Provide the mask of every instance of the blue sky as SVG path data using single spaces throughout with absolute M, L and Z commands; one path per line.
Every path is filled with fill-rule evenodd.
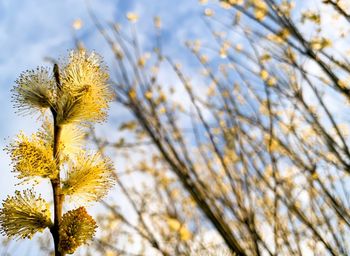
M 12 105 L 10 91 L 16 79 L 22 71 L 41 65 L 49 65 L 44 58 L 49 57 L 57 58 L 67 53 L 67 49 L 72 49 L 74 45 L 72 24 L 74 20 L 81 19 L 84 25 L 82 29 L 77 32 L 78 37 L 83 40 L 87 48 L 98 51 L 105 59 L 107 63 L 111 63 L 112 58 L 104 41 L 94 27 L 87 12 L 85 0 L 58 0 L 54 1 L 40 0 L 0 0 L 0 109 L 0 149 L 0 201 L 13 194 L 15 190 L 21 190 L 27 186 L 14 186 L 18 182 L 11 172 L 9 158 L 2 150 L 9 141 L 21 130 L 28 134 L 32 132 L 37 128 L 36 117 L 30 116 L 19 116 L 15 114 Z M 125 13 L 130 11 L 138 13 L 140 17 L 137 27 L 141 35 L 139 40 L 145 48 L 150 47 L 150 42 L 154 39 L 153 18 L 156 14 L 162 18 L 163 28 L 163 43 L 170 55 L 176 59 L 186 60 L 189 54 L 184 45 L 184 40 L 195 38 L 207 32 L 200 18 L 203 8 L 199 6 L 197 0 L 180 0 L 176 1 L 164 0 L 101 0 L 91 1 L 90 4 L 97 17 L 104 23 L 117 21 L 122 24 L 127 23 Z M 35 242 L 27 241 L 19 241 L 12 244 L 10 250 L 11 255 L 37 255 L 37 246 Z M 115 111 L 111 118 L 118 118 L 126 113 Z M 50 188 L 44 184 L 38 188 L 44 191 Z M 0 253 L 3 252 L 0 244 Z M 191 65 L 190 61 L 187 65 Z
M 92 9 L 102 23 L 117 22 L 122 24 L 122 28 L 128 29 L 128 23 L 125 17 L 125 13 L 130 11 L 139 14 L 141 20 L 136 24 L 140 37 L 140 41 L 143 47 L 150 50 L 155 34 L 153 27 L 153 17 L 158 14 L 162 20 L 162 41 L 166 54 L 170 55 L 173 59 L 181 61 L 186 71 L 196 71 L 198 67 L 189 52 L 184 45 L 185 40 L 199 38 L 208 38 L 208 30 L 200 18 L 204 7 L 199 5 L 197 0 L 89 0 L 0 0 L 0 125 L 0 201 L 13 194 L 16 189 L 21 190 L 26 186 L 14 186 L 18 182 L 11 172 L 9 158 L 2 150 L 7 143 L 21 130 L 28 134 L 32 132 L 37 128 L 36 119 L 32 116 L 25 117 L 16 115 L 12 107 L 10 91 L 16 79 L 22 71 L 34 68 L 39 65 L 50 65 L 45 61 L 46 57 L 57 58 L 66 54 L 68 49 L 72 49 L 74 45 L 72 24 L 74 20 L 79 19 L 83 21 L 83 28 L 77 32 L 77 36 L 82 40 L 88 49 L 95 50 L 101 54 L 112 69 L 113 65 L 113 58 L 104 40 L 94 27 L 87 11 L 86 2 L 90 3 Z M 11 246 L 11 255 L 37 255 L 37 243 L 29 241 L 18 241 Z M 124 110 L 114 109 L 109 121 L 126 117 Z M 168 82 L 174 78 L 174 74 L 166 73 L 161 74 L 161 79 Z M 48 186 L 44 184 L 39 188 L 43 191 L 48 191 Z M 319 0 L 311 0 L 303 2 L 308 4 Z M 2 251 L 0 243 L 0 256 Z M 105 125 L 107 128 L 110 123 Z

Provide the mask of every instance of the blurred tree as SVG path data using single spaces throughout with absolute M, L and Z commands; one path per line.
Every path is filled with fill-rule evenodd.
M 153 53 L 143 52 L 138 42 L 136 24 L 131 24 L 132 32 L 128 34 L 117 25 L 105 28 L 92 13 L 95 24 L 110 46 L 116 61 L 113 83 L 119 103 L 131 112 L 134 118 L 120 125 L 119 133 L 123 136 L 117 141 L 99 137 L 92 131 L 90 137 L 104 155 L 115 151 L 124 168 L 116 172 L 119 199 L 114 203 L 105 201 L 104 205 L 108 211 L 108 219 L 101 216 L 100 223 L 103 231 L 95 241 L 96 250 L 108 255 L 192 255 L 219 254 L 227 250 L 239 255 L 350 255 L 349 177 L 350 169 L 349 132 L 350 68 L 347 48 L 350 9 L 346 1 L 336 0 L 315 1 L 315 5 L 305 11 L 301 8 L 305 1 L 273 0 L 228 0 L 209 4 L 202 0 L 200 4 L 206 4 L 203 17 L 211 33 L 212 42 L 203 45 L 199 39 L 186 43 L 201 66 L 201 75 L 191 73 L 163 54 L 161 42 L 161 19 L 155 17 L 155 26 L 158 35 Z M 171 81 L 175 86 L 166 84 L 160 78 L 163 73 L 172 78 L 175 73 L 178 81 Z M 133 23 L 137 23 L 138 16 L 130 12 L 126 17 Z

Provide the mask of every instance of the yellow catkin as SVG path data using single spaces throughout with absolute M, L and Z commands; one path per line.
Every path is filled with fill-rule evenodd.
M 14 165 L 14 172 L 16 172 L 19 179 L 28 179 L 32 177 L 54 178 L 57 173 L 57 169 L 56 164 L 53 158 L 53 153 L 52 146 L 45 141 L 36 134 L 33 134 L 30 138 L 22 133 L 20 133 L 14 141 L 8 145 L 5 149 L 9 154 L 13 165 Z
M 5 234 L 9 237 L 27 238 L 31 238 L 36 232 L 42 232 L 46 227 L 50 227 L 52 225 L 51 221 L 50 216 L 49 204 L 45 200 L 40 197 L 36 197 L 32 190 L 26 190 L 21 193 L 18 191 L 16 191 L 14 196 L 6 198 L 3 203 L 3 207 L 0 211 L 0 225 L 1 233 Z
M 128 12 L 126 15 L 127 18 L 130 22 L 135 23 L 138 21 L 139 17 L 136 13 L 132 12 Z
M 267 16 L 268 12 L 268 5 L 262 0 L 253 0 L 252 2 L 254 10 L 254 14 L 257 20 L 262 21 Z
M 262 80 L 266 81 L 268 79 L 269 75 L 268 71 L 267 71 L 263 69 L 263 70 L 260 71 L 260 76 Z
M 60 235 L 60 240 L 59 247 L 60 251 L 66 253 L 70 254 L 74 253 L 77 248 L 81 245 L 91 240 L 95 233 L 95 229 L 97 228 L 96 223 L 93 218 L 89 215 L 84 207 L 80 207 L 76 209 L 69 211 L 63 215 L 62 220 L 59 231 Z
M 192 238 L 192 234 L 188 229 L 185 224 L 183 224 L 178 220 L 174 218 L 167 218 L 167 223 L 171 231 L 178 232 L 179 235 L 181 240 L 186 241 Z
M 79 200 L 80 199 L 86 202 L 96 201 L 99 200 L 107 194 L 108 190 L 112 187 L 114 183 L 113 172 L 113 166 L 109 159 L 102 157 L 99 153 L 94 154 L 80 153 L 76 158 L 69 166 L 67 174 L 67 179 L 63 183 L 63 193 L 71 197 Z
M 39 67 L 35 70 L 28 70 L 22 73 L 16 81 L 16 86 L 12 89 L 13 94 L 12 98 L 14 103 L 14 107 L 16 108 L 19 113 L 28 114 L 39 111 L 43 111 L 53 105 L 55 96 L 54 83 L 51 72 L 47 69 L 43 67 Z
M 159 16 L 155 16 L 154 19 L 154 26 L 158 29 L 160 29 L 162 25 L 161 18 Z
M 114 99 L 114 94 L 108 83 L 109 78 L 106 67 L 103 63 L 101 57 L 94 52 L 88 53 L 83 49 L 76 51 L 72 51 L 69 56 L 67 63 L 62 64 L 61 73 L 62 88 L 59 92 L 57 102 L 55 109 L 57 112 L 57 123 L 61 125 L 72 123 L 97 122 L 104 121 L 106 117 L 109 104 Z

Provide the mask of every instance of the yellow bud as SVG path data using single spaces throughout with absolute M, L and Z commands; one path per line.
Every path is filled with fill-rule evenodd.
M 222 1 L 220 3 L 221 8 L 226 9 L 230 9 L 231 7 L 231 5 L 229 3 Z
M 262 71 L 261 69 L 260 75 L 261 79 L 265 81 L 266 81 L 269 76 L 269 73 L 267 71 L 263 69 Z
M 208 16 L 209 17 L 214 15 L 214 11 L 212 9 L 208 8 L 207 7 L 204 11 L 205 16 Z
M 208 56 L 206 55 L 201 55 L 200 57 L 200 61 L 202 64 L 206 64 L 208 61 Z
M 129 97 L 133 100 L 135 100 L 137 97 L 136 91 L 134 89 L 130 89 L 129 93 Z
M 157 17 L 154 17 L 154 26 L 158 29 L 162 28 L 161 27 L 161 20 L 159 16 L 155 16 Z
M 243 46 L 240 44 L 236 44 L 235 49 L 237 49 L 235 50 L 239 52 L 243 50 Z
M 83 24 L 82 20 L 81 19 L 77 19 L 73 22 L 72 27 L 76 30 L 80 30 L 82 28 Z
M 277 81 L 275 77 L 269 77 L 267 81 L 268 86 L 272 86 L 276 85 Z
M 126 15 L 127 18 L 130 22 L 135 23 L 137 22 L 139 18 L 137 14 L 133 12 L 128 12 Z
M 244 1 L 245 0 L 229 0 L 228 2 L 232 5 L 242 5 Z
M 151 91 L 148 91 L 145 93 L 145 97 L 148 99 L 152 99 L 152 92 Z

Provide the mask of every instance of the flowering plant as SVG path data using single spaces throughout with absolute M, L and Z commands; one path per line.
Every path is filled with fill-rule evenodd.
M 36 195 L 33 189 L 26 190 L 22 192 L 16 191 L 15 195 L 4 200 L 2 209 L 0 209 L 0 231 L 9 237 L 30 238 L 37 232 L 49 228 L 54 241 L 55 255 L 71 254 L 81 245 L 89 241 L 95 233 L 96 223 L 83 206 L 85 203 L 100 200 L 114 184 L 113 166 L 110 160 L 97 153 L 84 150 L 83 144 L 85 127 L 93 122 L 99 122 L 105 120 L 109 104 L 113 99 L 113 92 L 108 83 L 109 78 L 106 67 L 99 56 L 95 53 L 89 53 L 82 49 L 71 52 L 66 60 L 54 65 L 53 72 L 46 68 L 42 67 L 22 73 L 13 89 L 13 99 L 16 107 L 20 113 L 30 114 L 39 112 L 43 120 L 42 129 L 30 136 L 26 136 L 21 132 L 14 141 L 9 144 L 6 149 L 10 156 L 17 178 L 25 181 L 36 180 L 40 178 L 49 179 L 52 184 L 54 213 L 51 220 L 50 204 L 41 197 Z M 72 198 L 82 206 L 62 214 L 63 204 Z

